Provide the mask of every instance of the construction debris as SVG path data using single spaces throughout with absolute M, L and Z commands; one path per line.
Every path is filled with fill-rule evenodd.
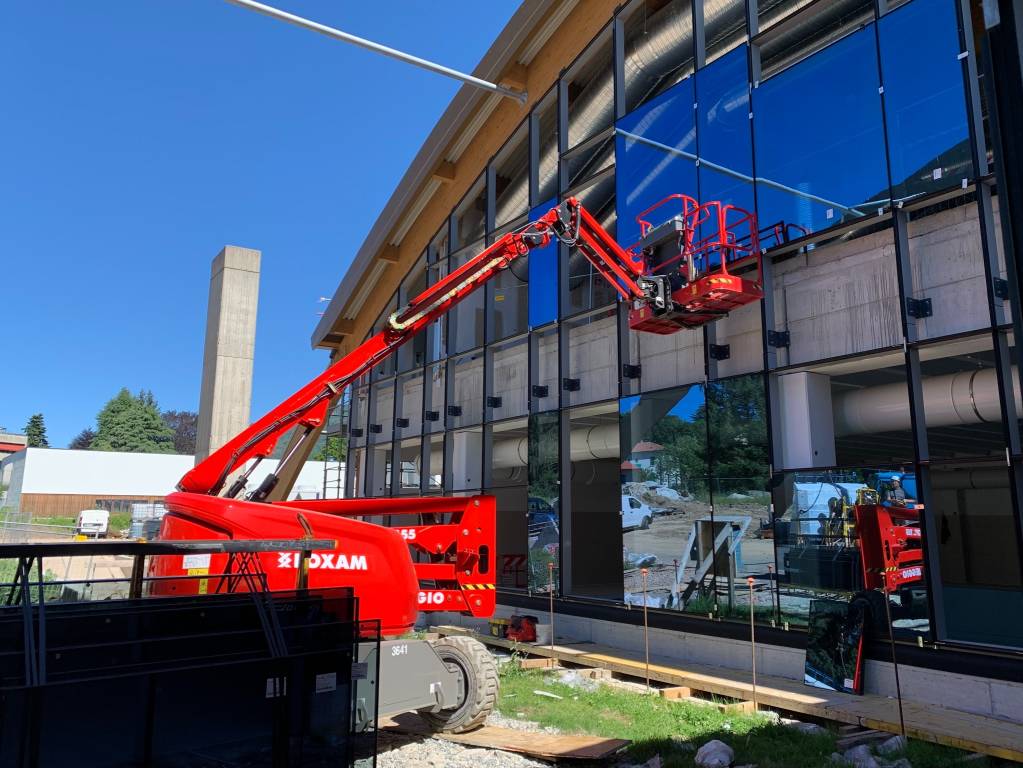
M 704 744 L 697 752 L 695 758 L 695 765 L 699 768 L 727 768 L 732 765 L 735 756 L 732 748 L 723 742 L 715 739 Z

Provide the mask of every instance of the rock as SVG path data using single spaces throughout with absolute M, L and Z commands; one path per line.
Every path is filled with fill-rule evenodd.
M 782 720 L 783 724 L 787 727 L 805 734 L 814 736 L 821 735 L 826 735 L 830 732 L 824 727 L 814 723 L 808 723 L 796 720 Z
M 731 747 L 719 740 L 711 740 L 700 747 L 696 754 L 694 762 L 698 768 L 727 768 L 731 766 L 734 759 L 734 752 Z
M 861 744 L 846 751 L 843 756 L 845 761 L 856 768 L 882 768 L 872 753 L 869 746 L 865 744 Z
M 902 751 L 906 748 L 907 743 L 904 737 L 900 735 L 896 735 L 884 741 L 877 745 L 876 750 L 880 755 L 890 755 Z

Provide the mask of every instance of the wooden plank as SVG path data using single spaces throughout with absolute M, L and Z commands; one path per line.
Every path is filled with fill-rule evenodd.
M 675 686 L 667 688 L 661 689 L 659 692 L 661 697 L 669 700 L 688 699 L 692 697 L 692 691 L 689 687 L 683 686 Z
M 518 660 L 519 667 L 524 670 L 541 669 L 553 669 L 559 666 L 557 659 L 549 658 L 523 658 Z
M 419 716 L 408 713 L 391 718 L 381 718 L 380 729 L 422 736 L 428 736 L 466 745 L 519 753 L 550 761 L 561 760 L 606 760 L 630 744 L 629 740 L 587 736 L 539 733 L 486 725 L 469 733 L 461 734 L 432 733 Z
M 757 677 L 756 698 L 758 705 L 891 733 L 900 733 L 898 706 L 896 700 L 876 695 L 856 695 L 807 687 L 799 680 L 766 675 L 760 672 Z M 903 707 L 909 737 L 1023 763 L 1023 724 L 904 699 Z M 482 635 L 460 627 L 436 627 L 441 634 L 470 635 L 487 644 L 526 654 L 562 660 L 576 665 L 597 667 L 640 679 L 645 678 L 646 666 L 642 654 L 590 643 L 563 643 L 553 646 L 535 646 Z M 651 655 L 650 680 L 674 686 L 685 686 L 697 691 L 744 701 L 753 700 L 752 676 L 746 672 L 707 665 L 693 664 Z

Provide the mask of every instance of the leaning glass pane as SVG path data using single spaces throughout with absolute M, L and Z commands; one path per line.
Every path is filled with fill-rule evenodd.
M 565 322 L 569 346 L 569 368 L 562 383 L 566 398 L 573 405 L 591 402 L 617 396 L 619 379 L 617 333 L 617 305 Z
M 528 410 L 528 349 L 527 340 L 524 336 L 499 345 L 492 346 L 489 350 L 492 360 L 492 380 L 490 385 L 491 393 L 487 402 L 491 420 L 497 420 L 525 414 Z
M 879 23 L 879 33 L 893 193 L 895 200 L 903 201 L 943 188 L 960 186 L 963 180 L 973 176 L 956 12 L 953 0 L 915 0 L 905 6 L 882 17 Z
M 567 96 L 568 126 L 567 148 L 571 148 L 610 125 L 613 121 L 614 83 L 612 64 L 612 47 L 609 29 L 587 48 L 563 79 Z
M 871 24 L 761 84 L 754 92 L 753 102 L 759 224 L 761 228 L 777 225 L 797 228 L 805 234 L 875 213 L 889 202 L 888 178 L 885 159 L 874 30 Z
M 480 351 L 464 355 L 450 361 L 453 384 L 452 400 L 448 407 L 449 429 L 480 423 L 482 419 L 483 403 L 484 353 Z
M 696 165 L 696 129 L 694 113 L 694 87 L 692 78 L 680 83 L 617 122 L 616 127 L 618 241 L 629 247 L 641 239 L 641 226 L 638 220 L 647 209 L 674 194 L 685 194 L 695 198 L 697 194 Z M 669 205 L 657 210 L 650 222 L 655 225 L 678 213 L 678 209 Z
M 617 291 L 592 265 L 577 248 L 570 248 L 568 271 L 569 282 L 567 314 L 572 314 L 585 310 L 606 305 L 614 302 L 617 296 Z M 578 197 L 581 203 L 610 234 L 615 237 L 616 218 L 615 199 L 615 174 L 611 173 L 600 176 L 591 184 L 583 190 L 573 190 L 570 195 Z
M 467 295 L 447 313 L 448 321 L 449 343 L 448 354 L 454 354 L 483 346 L 485 335 L 485 323 L 486 291 L 477 291 Z M 481 253 L 485 247 L 483 240 L 479 240 L 450 257 L 450 268 L 453 272 Z
M 494 226 L 498 228 L 518 216 L 525 214 L 527 210 L 529 189 L 528 180 L 529 161 L 528 144 L 528 125 L 524 124 L 512 137 L 494 159 L 494 193 L 495 199 Z
M 706 54 L 706 64 L 711 62 L 727 53 L 747 39 L 746 4 L 743 0 L 698 0 L 703 2 L 703 8 Z
M 621 447 L 621 506 L 623 538 L 624 602 L 643 605 L 641 568 L 648 568 L 646 603 L 650 606 L 708 614 L 714 599 L 709 586 L 714 577 L 705 553 L 693 557 L 697 542 L 706 540 L 700 531 L 710 520 L 707 457 L 707 430 L 704 388 L 701 383 L 622 399 L 620 403 Z

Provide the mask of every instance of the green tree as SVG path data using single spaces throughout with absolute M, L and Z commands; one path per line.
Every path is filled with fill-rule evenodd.
M 31 416 L 25 427 L 25 433 L 28 447 L 45 448 L 49 447 L 43 413 L 37 413 Z
M 162 412 L 162 419 L 174 432 L 173 444 L 176 453 L 186 455 L 194 454 L 196 449 L 197 427 L 198 416 L 196 412 L 170 410 Z M 155 408 L 155 400 L 153 402 Z
M 87 450 L 91 448 L 91 443 L 96 439 L 96 432 L 90 428 L 85 428 L 68 444 L 68 449 Z
M 317 461 L 328 461 L 339 462 L 345 460 L 347 451 L 347 439 L 336 435 L 326 437 L 310 456 L 308 460 Z
M 152 393 L 145 391 L 134 397 L 126 388 L 122 388 L 118 394 L 106 404 L 97 416 L 97 434 L 90 447 L 95 450 L 134 452 L 139 453 L 174 453 L 174 432 L 162 418 Z

